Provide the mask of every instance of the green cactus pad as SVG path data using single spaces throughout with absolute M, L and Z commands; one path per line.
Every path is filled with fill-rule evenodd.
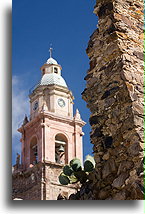
M 77 158 L 74 159 L 70 161 L 70 165 L 75 172 L 80 171 L 82 170 L 81 161 Z
M 62 173 L 61 173 L 59 177 L 59 182 L 63 185 L 68 185 L 70 182 L 69 178 L 65 175 Z
M 78 178 L 76 178 L 76 176 L 74 174 L 69 177 L 70 181 L 70 183 L 73 183 L 71 184 L 78 182 Z
M 82 183 L 86 182 L 86 181 L 88 178 L 87 173 L 84 171 L 77 171 L 79 172 L 74 172 L 74 174 L 78 180 Z
M 95 165 L 95 161 L 93 157 L 89 155 L 86 157 L 86 159 L 84 163 L 84 171 L 86 172 L 90 172 L 94 169 Z
M 78 181 L 82 184 L 86 182 L 89 178 L 90 173 L 95 167 L 95 161 L 93 157 L 89 155 L 88 155 L 84 163 L 84 170 L 82 170 L 81 162 L 78 158 L 74 158 L 74 159 L 70 161 L 70 165 L 67 165 L 63 167 L 63 171 L 60 175 L 59 178 L 59 182 L 63 185 L 73 184 L 78 182 Z
M 63 173 L 68 176 L 71 176 L 73 171 L 71 167 L 69 165 L 65 165 L 63 169 Z
M 93 162 L 95 165 L 95 161 L 93 156 L 89 155 L 87 155 L 85 159 L 85 160 L 89 160 Z
M 88 160 L 87 159 L 84 163 L 84 171 L 86 172 L 90 172 L 94 169 L 94 165 L 92 164 L 93 163 Z

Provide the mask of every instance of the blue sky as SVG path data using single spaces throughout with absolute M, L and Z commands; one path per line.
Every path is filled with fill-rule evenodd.
M 29 116 L 29 104 L 28 97 L 29 89 L 39 81 L 41 77 L 40 67 L 44 64 L 49 57 L 49 47 L 52 42 L 53 49 L 53 58 L 57 60 L 62 67 L 62 75 L 73 94 L 75 98 L 74 113 L 77 107 L 78 108 L 84 121 L 88 122 L 83 129 L 85 135 L 83 139 L 84 145 L 84 156 L 92 153 L 92 147 L 89 136 L 90 128 L 88 121 L 90 113 L 86 106 L 86 102 L 82 100 L 81 94 L 85 87 L 86 83 L 84 78 L 89 67 L 89 62 L 88 57 L 85 51 L 87 47 L 87 44 L 91 35 L 96 28 L 97 22 L 97 18 L 93 12 L 94 6 L 96 1 L 94 0 L 41 0 L 13 0 L 12 17 L 12 71 L 13 77 L 12 81 L 13 89 L 13 141 L 12 152 L 13 164 L 14 164 L 17 152 L 20 152 L 21 145 L 20 140 L 20 136 L 17 130 L 18 125 L 23 119 L 26 112 Z

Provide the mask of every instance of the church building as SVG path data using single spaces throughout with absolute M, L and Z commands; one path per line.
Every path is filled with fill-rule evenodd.
M 21 135 L 21 164 L 19 160 L 20 158 L 19 154 L 13 170 L 12 182 L 13 190 L 13 198 L 19 198 L 25 200 L 57 200 L 60 195 L 67 197 L 76 191 L 76 186 L 72 185 L 64 186 L 59 183 L 58 178 L 61 171 L 64 165 L 69 163 L 69 161 L 76 157 L 82 160 L 83 158 L 82 136 L 83 137 L 82 127 L 86 124 L 81 118 L 79 111 L 77 109 L 75 115 L 73 113 L 73 102 L 74 98 L 61 74 L 62 69 L 55 59 L 52 58 L 52 48 L 50 48 L 50 57 L 45 64 L 41 66 L 42 77 L 38 84 L 30 90 L 29 96 L 30 102 L 30 117 L 25 117 L 21 127 L 17 128 Z

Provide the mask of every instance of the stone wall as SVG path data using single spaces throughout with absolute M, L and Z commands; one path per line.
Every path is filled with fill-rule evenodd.
M 33 167 L 34 168 L 29 168 L 29 169 L 23 172 L 21 171 L 14 171 L 12 175 L 12 199 L 17 198 L 25 200 L 41 200 L 42 197 L 41 196 L 42 178 L 43 174 L 43 168 L 42 164 L 38 164 Z
M 12 195 L 12 199 L 16 200 L 17 197 L 17 199 L 30 200 L 55 200 L 59 199 L 62 200 L 68 198 L 70 194 L 75 193 L 77 187 L 73 185 L 65 186 L 60 185 L 58 178 L 63 166 L 62 165 L 50 162 L 44 163 L 39 162 L 39 163 L 32 167 L 24 171 L 17 171 L 13 173 L 12 178 L 12 184 L 13 190 Z
M 76 195 L 72 195 L 70 199 L 83 200 L 92 199 L 109 200 L 126 200 L 143 199 L 143 111 L 143 62 L 143 17 L 143 0 L 97 0 L 94 12 L 99 17 L 98 27 L 92 35 L 88 45 L 87 51 L 90 61 L 90 67 L 85 78 L 87 86 L 82 94 L 83 98 L 87 103 L 87 107 L 91 110 L 90 123 L 92 129 L 90 138 L 93 145 L 93 150 L 96 163 L 96 168 L 90 176 L 90 181 L 81 187 L 81 189 Z
M 45 171 L 45 175 L 46 181 L 45 179 L 46 191 L 46 199 L 44 200 L 60 200 L 67 199 L 72 193 L 76 193 L 77 187 L 76 185 L 71 185 L 71 184 L 67 186 L 63 185 L 61 185 L 58 179 L 59 175 L 62 171 L 62 165 L 54 163 L 55 164 L 47 164 L 46 167 Z

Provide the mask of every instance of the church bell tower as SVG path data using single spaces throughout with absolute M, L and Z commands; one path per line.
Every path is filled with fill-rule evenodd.
M 52 58 L 52 48 L 50 48 L 50 58 L 46 62 L 41 68 L 42 75 L 41 79 L 37 85 L 30 90 L 29 96 L 30 102 L 30 117 L 26 116 L 21 126 L 18 130 L 22 135 L 21 141 L 22 145 L 22 154 L 21 152 L 22 163 L 21 168 L 23 172 L 34 170 L 37 175 L 37 171 L 41 172 L 40 180 L 41 180 L 39 196 L 35 200 L 56 200 L 58 196 L 62 191 L 66 194 L 73 193 L 75 188 L 73 186 L 65 187 L 59 184 L 58 178 L 59 174 L 62 170 L 63 164 L 68 164 L 70 160 L 76 157 L 82 160 L 83 156 L 82 151 L 82 135 L 83 137 L 82 127 L 86 124 L 81 118 L 78 108 L 73 116 L 73 102 L 74 98 L 72 93 L 69 89 L 66 83 L 61 74 L 62 69 L 55 59 Z M 23 200 L 28 199 L 33 200 L 33 196 L 29 196 L 32 195 L 26 191 L 23 195 Z M 39 177 L 35 175 L 34 177 Z

